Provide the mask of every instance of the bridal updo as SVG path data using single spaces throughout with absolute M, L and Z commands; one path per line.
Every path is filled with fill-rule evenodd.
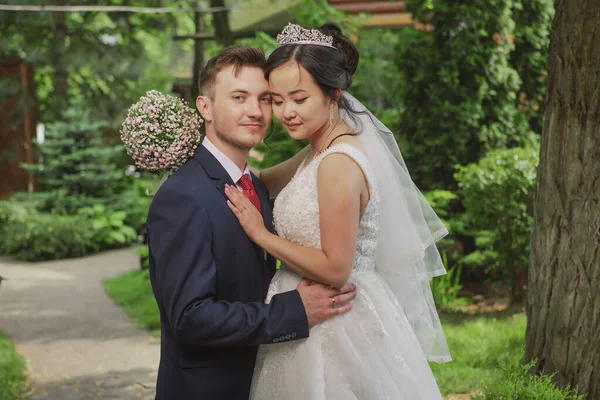
M 337 89 L 348 90 L 352 83 L 352 79 L 359 63 L 359 53 L 353 42 L 347 37 L 343 35 L 340 27 L 334 23 L 326 23 L 317 29 L 324 34 L 333 37 L 333 44 L 334 48 L 316 45 L 290 44 L 279 47 L 269 56 L 265 69 L 265 77 L 268 81 L 271 71 L 291 61 L 295 61 L 309 72 L 315 82 L 325 95 L 338 102 L 339 108 L 350 112 L 354 111 L 344 99 L 336 96 Z

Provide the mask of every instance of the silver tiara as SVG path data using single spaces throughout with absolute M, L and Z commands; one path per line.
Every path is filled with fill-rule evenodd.
M 324 46 L 336 49 L 333 45 L 333 37 L 324 34 L 316 29 L 307 29 L 292 23 L 288 23 L 288 24 L 277 37 L 278 47 L 291 44 L 300 44 Z

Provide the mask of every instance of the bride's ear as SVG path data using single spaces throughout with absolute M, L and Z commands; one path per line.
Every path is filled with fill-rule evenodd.
M 339 101 L 341 97 L 341 88 L 340 90 L 339 88 L 334 90 L 331 97 L 332 97 L 332 101 L 333 101 L 338 105 L 339 105 Z
M 198 96 L 196 100 L 196 106 L 202 117 L 206 122 L 212 122 L 213 119 L 212 116 L 210 100 L 207 96 Z

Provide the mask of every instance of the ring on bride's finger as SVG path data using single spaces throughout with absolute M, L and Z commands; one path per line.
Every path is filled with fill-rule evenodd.
M 332 303 L 332 307 L 335 308 L 337 304 L 335 298 L 336 297 L 331 297 Z

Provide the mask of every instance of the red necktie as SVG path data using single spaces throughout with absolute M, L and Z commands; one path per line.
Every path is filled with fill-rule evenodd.
M 261 207 L 260 200 L 257 194 L 253 185 L 249 174 L 244 174 L 238 182 L 239 186 L 242 188 L 242 192 L 250 201 L 257 209 L 261 213 Z

